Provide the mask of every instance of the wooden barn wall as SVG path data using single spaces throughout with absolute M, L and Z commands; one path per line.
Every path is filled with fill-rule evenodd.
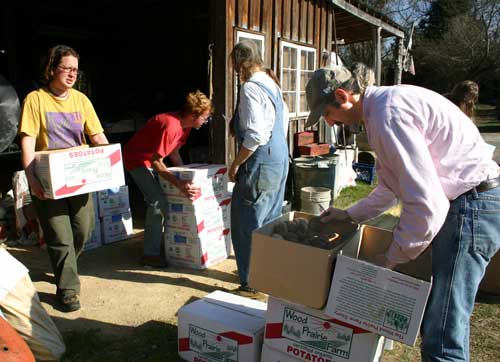
M 220 37 L 217 31 L 224 31 L 225 37 L 225 48 L 226 64 L 224 65 L 225 75 L 224 113 L 229 116 L 233 115 L 235 101 L 234 96 L 234 77 L 232 68 L 228 61 L 228 57 L 234 45 L 237 30 L 247 31 L 262 34 L 265 40 L 265 63 L 269 66 L 279 75 L 280 56 L 279 52 L 281 40 L 314 47 L 316 51 L 317 67 L 320 67 L 321 56 L 322 50 L 332 51 L 333 29 L 333 9 L 331 3 L 326 0 L 226 0 L 226 11 L 225 30 L 219 25 L 214 25 L 215 37 Z M 290 153 L 293 154 L 293 134 L 305 130 L 305 118 L 293 118 L 290 123 L 289 132 L 289 139 Z M 216 153 L 222 152 L 221 146 L 226 145 L 225 162 L 231 162 L 235 154 L 235 145 L 233 137 L 228 137 L 225 142 L 218 142 Z M 324 127 L 319 127 L 319 141 L 324 140 Z M 215 5 L 218 13 L 223 6 Z M 223 76 L 219 70 L 214 76 Z M 218 64 L 224 60 L 219 59 Z M 219 102 L 223 100 L 220 96 Z M 219 2 L 214 0 L 214 4 Z M 220 128 L 216 132 L 221 132 Z

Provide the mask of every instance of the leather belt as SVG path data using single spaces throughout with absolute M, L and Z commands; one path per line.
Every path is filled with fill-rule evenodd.
M 500 187 L 500 175 L 499 177 L 482 181 L 479 185 L 472 189 L 465 193 L 470 194 L 475 189 L 477 193 L 479 193 L 490 190 L 495 188 Z

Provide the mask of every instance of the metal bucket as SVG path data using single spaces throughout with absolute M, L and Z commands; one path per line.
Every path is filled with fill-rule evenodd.
M 332 192 L 332 201 L 335 196 L 334 191 L 336 183 L 337 164 L 334 157 L 328 160 L 320 157 L 316 157 L 313 159 L 303 160 L 305 157 L 300 157 L 298 161 L 294 158 L 293 166 L 294 194 L 293 209 L 297 210 L 301 210 L 301 189 L 304 187 L 324 187 L 330 189 Z
M 320 187 L 303 187 L 301 190 L 301 211 L 309 213 L 315 215 L 320 215 L 324 211 L 329 208 L 331 200 L 332 191 L 330 188 Z

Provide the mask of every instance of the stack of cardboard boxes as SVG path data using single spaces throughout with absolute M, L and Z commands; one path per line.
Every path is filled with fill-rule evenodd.
M 165 223 L 165 254 L 170 263 L 174 265 L 198 269 L 204 269 L 226 259 L 231 253 L 230 226 L 230 205 L 231 197 L 227 189 L 227 169 L 226 165 L 210 164 L 192 164 L 181 167 L 172 167 L 168 169 L 179 179 L 191 181 L 199 190 L 194 200 L 190 200 L 173 184 L 161 178 L 160 183 L 166 196 L 169 208 Z
M 84 245 L 84 250 L 88 250 L 128 238 L 133 236 L 133 225 L 130 207 L 128 186 L 125 185 L 120 187 L 117 191 L 109 189 L 92 193 L 95 216 L 95 227 L 91 237 Z
M 272 362 L 349 361 L 379 361 L 382 355 L 385 337 L 410 345 L 415 344 L 431 287 L 431 260 L 429 250 L 412 262 L 398 266 L 395 271 L 376 266 L 366 260 L 386 251 L 393 239 L 392 232 L 364 225 L 330 249 L 322 249 L 305 244 L 272 237 L 276 223 L 302 218 L 310 219 L 311 214 L 291 212 L 253 232 L 249 285 L 269 295 L 268 302 L 261 314 L 248 310 L 250 300 L 220 292 L 216 296 L 208 295 L 208 300 L 198 301 L 187 305 L 179 310 L 179 353 L 183 359 L 195 362 L 213 361 L 212 356 L 228 356 L 232 360 Z M 253 344 L 261 337 L 257 331 L 260 320 L 245 324 L 253 327 L 245 329 L 232 323 L 240 318 L 238 313 L 264 320 L 261 350 Z M 256 355 L 256 347 L 261 353 L 261 358 Z

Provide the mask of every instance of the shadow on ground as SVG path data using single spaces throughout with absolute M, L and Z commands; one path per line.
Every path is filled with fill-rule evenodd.
M 152 320 L 135 327 L 120 326 L 89 319 L 80 318 L 72 321 L 63 321 L 67 323 L 74 323 L 74 332 L 62 333 L 68 349 L 60 362 L 96 362 L 100 361 L 113 362 L 119 362 L 176 361 L 181 361 L 177 352 L 177 326 L 167 323 Z M 60 322 L 58 318 L 54 318 L 56 323 Z

